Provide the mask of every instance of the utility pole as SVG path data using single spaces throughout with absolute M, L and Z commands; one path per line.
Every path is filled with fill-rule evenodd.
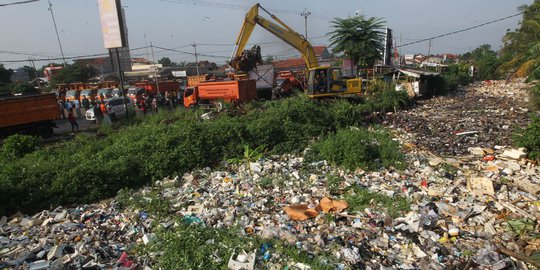
M 148 48 L 147 37 L 145 33 L 144 32 L 145 45 L 146 57 L 148 61 L 149 58 Z
M 429 41 L 428 53 L 427 57 L 429 58 L 431 52 L 432 40 L 431 38 Z
M 311 16 L 311 12 L 306 9 L 304 9 L 304 10 L 300 15 L 304 17 L 305 21 L 305 37 L 306 41 L 308 39 L 307 28 L 307 19 L 310 14 Z
M 201 75 L 199 73 L 198 58 L 196 47 L 198 45 L 195 43 L 190 44 L 194 47 L 195 55 L 196 65 L 196 69 L 197 75 Z
M 158 66 L 157 68 L 156 63 L 154 51 L 152 42 L 150 42 L 150 45 L 153 59 L 154 67 L 154 77 L 156 82 L 156 86 L 158 94 L 161 94 L 159 87 L 159 82 L 157 74 Z
M 55 19 L 54 14 L 52 9 L 52 5 L 50 1 L 51 0 L 48 0 L 49 8 L 52 17 L 53 23 L 55 30 L 59 46 L 65 68 L 67 66 L 63 51 L 59 35 Z

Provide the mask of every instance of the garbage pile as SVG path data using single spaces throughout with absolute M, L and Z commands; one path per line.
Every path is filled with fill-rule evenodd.
M 257 64 L 263 64 L 263 60 L 262 58 L 260 46 L 254 45 L 251 49 L 243 51 L 241 55 L 238 56 L 231 60 L 229 64 L 237 71 L 246 73 L 256 68 Z
M 204 169 L 187 173 L 180 177 L 158 181 L 155 186 L 142 189 L 137 193 L 149 202 L 157 198 L 167 201 L 170 208 L 163 210 L 171 216 L 160 218 L 151 214 L 144 207 L 120 209 L 116 200 L 71 208 L 59 208 L 29 216 L 18 215 L 0 220 L 0 269 L 151 269 L 160 256 L 144 257 L 128 252 L 133 245 L 150 245 L 159 239 L 155 235 L 156 228 L 167 229 L 178 225 L 173 218 L 180 218 L 186 224 L 211 228 L 240 228 L 239 235 L 269 239 L 280 239 L 286 243 L 307 252 L 317 261 L 317 255 L 326 252 L 336 257 L 338 262 L 330 266 L 336 269 L 464 269 L 474 266 L 480 269 L 506 269 L 513 266 L 522 269 L 537 262 L 530 258 L 539 252 L 540 242 L 532 235 L 538 232 L 540 171 L 536 165 L 524 159 L 524 153 L 518 149 L 470 148 L 467 156 L 452 158 L 437 157 L 409 144 L 403 143 L 408 149 L 407 158 L 411 166 L 402 172 L 386 169 L 377 172 L 347 171 L 329 165 L 325 162 L 305 163 L 301 157 L 276 156 L 243 165 L 224 164 L 221 170 Z M 249 251 L 249 247 L 238 246 L 236 250 L 245 250 L 231 256 L 228 262 L 223 262 L 231 269 L 311 269 L 307 265 L 265 252 Z M 355 196 L 355 187 L 383 194 L 393 198 L 404 197 L 410 202 L 410 210 L 393 217 L 389 214 L 390 210 L 378 207 L 376 202 L 369 202 L 369 207 L 355 211 L 349 210 L 354 202 L 345 200 Z M 338 192 L 330 191 L 328 183 L 330 174 L 340 179 Z
M 412 142 L 439 155 L 463 155 L 467 153 L 469 147 L 481 147 L 492 148 L 496 146 L 511 145 L 513 132 L 516 126 L 523 127 L 529 123 L 529 116 L 527 91 L 531 86 L 522 82 L 486 81 L 485 82 L 472 84 L 463 91 L 459 91 L 452 96 L 444 97 L 437 97 L 425 100 L 419 100 L 418 105 L 413 109 L 390 115 L 386 120 L 386 124 L 391 126 L 416 135 Z

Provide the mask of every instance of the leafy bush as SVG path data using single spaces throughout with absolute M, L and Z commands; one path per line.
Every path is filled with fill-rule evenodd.
M 447 91 L 456 91 L 459 86 L 464 86 L 469 84 L 472 80 L 469 73 L 470 65 L 465 63 L 460 63 L 458 64 L 454 64 L 449 66 L 447 70 L 442 73 L 442 77 L 445 79 L 446 83 Z
M 517 146 L 526 148 L 528 150 L 528 154 L 529 158 L 533 159 L 540 160 L 540 116 L 533 116 L 532 121 L 530 125 L 523 129 L 518 130 L 514 136 L 514 140 Z
M 40 145 L 40 139 L 33 136 L 16 134 L 8 137 L 4 141 L 2 149 L 3 155 L 9 160 L 14 160 L 19 158 L 38 149 Z
M 344 127 L 361 125 L 365 115 L 371 112 L 403 105 L 405 101 L 399 92 L 387 91 L 370 97 L 357 105 L 346 101 L 325 102 L 299 97 L 259 104 L 239 117 L 231 117 L 224 114 L 212 120 L 202 121 L 197 118 L 198 112 L 188 110 L 172 113 L 165 112 L 143 118 L 133 118 L 130 125 L 116 130 L 112 127 L 103 128 L 110 135 L 100 139 L 79 135 L 74 140 L 35 151 L 32 155 L 21 156 L 14 161 L 0 162 L 0 209 L 0 215 L 17 211 L 32 212 L 58 205 L 90 202 L 113 196 L 122 188 L 137 188 L 154 180 L 183 173 L 196 168 L 211 166 L 225 159 L 242 157 L 246 146 L 253 150 L 264 144 L 267 154 L 279 154 L 300 152 L 315 138 L 323 137 Z M 344 141 L 344 146 L 335 142 L 337 149 L 345 148 L 350 152 L 334 161 L 353 167 L 364 161 L 369 168 L 396 165 L 399 156 L 396 145 L 385 132 L 372 133 L 362 130 L 338 132 L 338 139 L 329 138 L 327 143 L 317 146 L 323 158 L 330 159 L 337 155 L 328 150 L 333 140 Z M 340 138 L 350 136 L 353 140 Z M 364 156 L 354 157 L 358 153 Z
M 159 252 L 157 268 L 166 269 L 227 269 L 227 263 L 232 254 L 240 252 L 244 250 L 249 253 L 257 249 L 257 256 L 262 256 L 260 249 L 263 245 L 268 248 L 273 257 L 278 256 L 286 263 L 291 262 L 299 262 L 308 265 L 312 269 L 316 270 L 335 269 L 338 260 L 324 251 L 314 257 L 306 252 L 298 250 L 295 246 L 289 246 L 280 241 L 273 239 L 266 240 L 256 237 L 238 236 L 238 230 L 225 229 L 207 228 L 202 226 L 186 225 L 180 220 L 177 220 L 181 225 L 170 230 L 159 231 L 155 241 L 151 242 L 148 246 L 141 246 L 137 252 L 142 255 L 150 253 Z
M 391 197 L 384 194 L 373 192 L 361 187 L 356 186 L 351 188 L 345 196 L 346 201 L 349 203 L 349 211 L 362 211 L 366 208 L 372 208 L 387 211 L 391 218 L 396 218 L 402 214 L 410 210 L 410 202 L 404 197 L 399 196 Z
M 307 153 L 306 158 L 309 161 L 326 160 L 334 164 L 353 170 L 357 168 L 361 168 L 369 170 L 374 170 L 378 169 L 382 166 L 387 167 L 394 167 L 403 168 L 402 160 L 403 155 L 399 148 L 399 144 L 393 140 L 389 134 L 380 130 L 375 132 L 371 132 L 366 129 L 352 129 L 350 130 L 340 130 L 335 134 L 329 135 L 326 139 L 316 142 L 311 146 L 311 150 Z

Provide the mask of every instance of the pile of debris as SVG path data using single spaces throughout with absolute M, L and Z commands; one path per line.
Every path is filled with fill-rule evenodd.
M 260 46 L 254 45 L 250 50 L 244 50 L 240 56 L 238 56 L 231 60 L 229 64 L 238 72 L 242 72 L 247 73 L 252 70 L 256 68 L 257 64 L 263 65 L 263 61 Z
M 529 122 L 529 116 L 527 91 L 531 86 L 522 82 L 506 83 L 502 81 L 487 81 L 470 85 L 463 91 L 456 92 L 453 96 L 441 97 L 418 101 L 418 105 L 413 109 L 392 114 L 385 120 L 385 124 L 416 135 L 414 143 L 440 155 L 448 155 L 452 156 L 466 154 L 469 147 L 479 147 L 492 148 L 496 146 L 512 145 L 512 135 L 516 127 L 525 127 Z
M 329 165 L 325 162 L 305 163 L 301 157 L 275 157 L 244 165 L 227 165 L 225 170 L 213 171 L 208 168 L 157 182 L 155 186 L 142 189 L 138 194 L 149 201 L 158 198 L 168 202 L 170 217 L 160 217 L 149 214 L 147 209 L 130 208 L 121 210 L 115 200 L 104 203 L 41 212 L 33 216 L 18 215 L 0 220 L 0 268 L 31 269 L 99 269 L 116 267 L 120 269 L 150 268 L 159 256 L 143 259 L 134 254 L 130 257 L 126 251 L 135 244 L 150 244 L 159 240 L 154 233 L 158 228 L 167 229 L 179 225 L 175 218 L 180 218 L 186 223 L 215 228 L 242 228 L 240 234 L 268 239 L 279 239 L 311 254 L 315 260 L 321 252 L 331 253 L 339 259 L 335 269 L 384 269 L 394 267 L 402 269 L 463 269 L 474 264 L 489 269 L 504 269 L 511 265 L 526 268 L 526 263 L 538 265 L 530 256 L 539 251 L 540 243 L 531 233 L 538 233 L 540 171 L 536 165 L 524 159 L 524 153 L 515 149 L 500 149 L 470 148 L 471 155 L 459 158 L 443 158 L 434 156 L 407 144 L 410 167 L 402 172 L 389 169 L 380 172 L 346 171 Z M 398 217 L 390 217 L 388 209 L 377 207 L 376 202 L 361 211 L 348 211 L 349 201 L 328 199 L 344 199 L 328 190 L 329 175 L 334 175 L 342 180 L 338 189 L 352 196 L 350 187 L 358 187 L 393 197 L 407 197 L 411 204 L 410 211 Z M 264 252 L 236 254 L 229 259 L 229 269 L 281 269 L 285 266 L 309 270 L 309 266 Z M 248 247 L 236 247 L 240 251 Z M 270 178 L 272 182 L 264 184 Z

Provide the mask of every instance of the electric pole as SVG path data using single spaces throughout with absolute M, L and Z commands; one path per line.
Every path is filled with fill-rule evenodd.
M 198 57 L 196 48 L 197 44 L 195 43 L 190 44 L 194 47 L 195 54 L 196 68 L 197 75 L 199 75 Z
M 59 35 L 55 19 L 54 14 L 52 9 L 52 5 L 50 1 L 51 0 L 48 0 L 49 8 L 52 17 L 53 23 L 55 30 L 59 46 L 62 57 L 63 62 L 65 67 L 67 66 L 63 51 Z
M 304 10 L 300 15 L 304 17 L 305 21 L 305 37 L 306 41 L 308 39 L 307 28 L 307 19 L 310 14 L 311 16 L 311 12 L 306 9 L 304 9 Z
M 152 55 L 154 66 L 154 78 L 156 82 L 156 86 L 158 94 L 161 94 L 159 87 L 159 81 L 157 72 L 159 68 L 159 67 L 156 66 L 156 63 L 154 51 L 152 42 L 150 42 L 150 44 Z

